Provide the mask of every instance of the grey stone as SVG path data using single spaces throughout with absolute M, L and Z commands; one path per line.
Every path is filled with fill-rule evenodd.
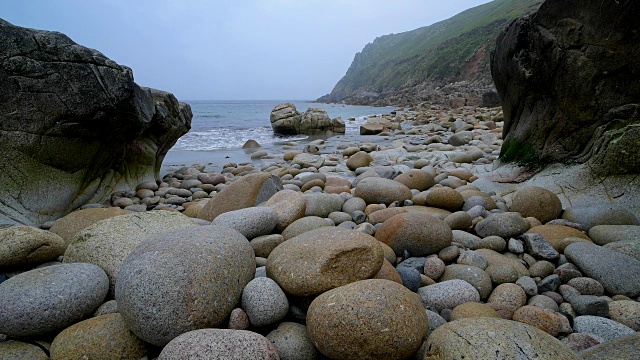
M 636 355 L 637 349 L 640 348 L 640 333 L 637 333 L 629 335 L 588 348 L 578 353 L 578 354 L 582 360 L 620 359 L 621 360 L 633 360 Z
M 251 325 L 255 327 L 263 327 L 267 325 L 275 323 L 285 317 L 289 309 L 289 303 L 285 294 L 275 281 L 266 277 L 258 277 L 250 281 L 244 288 L 241 302 L 242 306 L 249 318 Z
M 636 280 L 640 277 L 640 261 L 627 255 L 590 243 L 581 242 L 571 244 L 565 248 L 564 253 L 570 261 L 574 263 L 585 274 L 601 283 L 604 287 L 606 291 L 612 294 L 620 294 L 632 297 L 640 296 L 640 282 Z
M 534 257 L 538 259 L 542 259 L 552 261 L 554 261 L 558 259 L 560 255 L 551 245 L 551 244 L 539 234 L 535 233 L 526 233 L 519 236 L 519 238 L 523 240 L 526 246 L 528 253 Z
M 541 280 L 538 284 L 538 293 L 542 293 L 548 291 L 556 291 L 560 287 L 561 283 L 559 276 L 555 274 L 553 274 L 548 276 Z
M 362 198 L 356 197 L 352 197 L 344 202 L 342 207 L 342 211 L 347 212 L 345 213 L 353 214 L 354 211 L 359 211 L 363 212 L 365 209 L 367 204 L 366 203 Z
M 218 326 L 227 318 L 241 297 L 244 286 L 254 278 L 256 265 L 254 252 L 246 238 L 234 229 L 210 225 L 168 232 L 151 237 L 132 251 L 123 262 L 116 287 L 116 298 L 119 310 L 130 330 L 136 335 L 147 342 L 162 347 L 177 336 L 191 330 Z
M 248 239 L 252 239 L 261 236 L 270 234 L 275 227 L 278 221 L 278 216 L 275 210 L 269 207 L 251 207 L 223 213 L 216 217 L 210 224 L 230 228 L 236 230 Z
M 472 250 L 461 250 L 460 254 L 456 262 L 457 264 L 474 266 L 483 270 L 487 268 L 488 264 L 487 259 L 483 255 L 476 252 Z
M 310 154 L 306 153 L 302 153 L 295 156 L 292 161 L 292 164 L 298 164 L 303 168 L 307 168 L 311 167 L 320 168 L 324 164 L 325 160 L 321 155 Z
M 599 225 L 640 225 L 640 220 L 631 212 L 627 209 L 616 205 L 604 204 L 593 204 L 589 206 L 576 206 L 567 208 L 563 213 L 562 218 L 582 225 L 589 230 L 593 227 Z
M 434 330 L 438 327 L 448 322 L 441 316 L 437 313 L 433 311 L 426 309 L 427 312 L 429 327 L 430 332 Z
M 326 218 L 331 212 L 341 211 L 344 200 L 339 194 L 333 194 L 320 193 L 316 194 L 305 194 L 303 195 L 306 206 L 305 216 L 316 216 Z
M 508 243 L 508 247 L 509 251 L 515 254 L 520 254 L 524 253 L 524 243 L 520 240 L 512 238 L 510 238 Z
M 613 320 L 602 317 L 589 315 L 583 315 L 575 318 L 573 327 L 575 332 L 581 332 L 590 333 L 602 337 L 605 341 L 609 341 L 629 335 L 636 334 L 634 330 Z
M 499 236 L 503 238 L 510 238 L 521 234 L 525 232 L 530 228 L 530 224 L 519 213 L 509 212 L 504 213 L 499 213 L 491 215 L 477 223 L 475 227 L 476 234 L 481 237 L 485 237 L 493 235 Z
M 420 273 L 415 268 L 411 267 L 400 267 L 399 265 L 396 269 L 402 280 L 404 286 L 415 293 L 419 289 L 421 284 L 421 280 Z
M 0 341 L 0 359 L 15 360 L 49 360 L 49 357 L 41 347 L 31 343 L 12 340 Z
M 599 245 L 605 245 L 609 243 L 621 241 L 636 241 L 640 242 L 640 226 L 634 225 L 598 225 L 591 228 L 588 233 L 593 242 Z
M 554 312 L 558 312 L 559 308 L 557 303 L 552 298 L 545 295 L 534 295 L 527 301 L 527 305 L 535 306 L 541 308 L 550 310 Z
M 493 289 L 491 278 L 483 269 L 473 266 L 454 264 L 445 267 L 444 273 L 441 275 L 440 281 L 454 280 L 455 279 L 463 280 L 472 285 L 477 290 L 481 300 L 487 299 Z
M 57 265 L 36 269 L 19 274 L 5 281 L 0 284 L 0 334 L 16 337 L 38 336 L 53 333 L 79 321 L 93 313 L 103 301 L 109 288 L 109 281 L 104 271 L 96 265 L 85 263 L 74 263 Z
M 640 261 L 640 241 L 634 240 L 630 240 L 626 241 L 619 241 L 611 243 L 604 245 L 604 248 L 616 251 L 634 258 Z
M 456 146 L 460 146 L 465 145 L 470 142 L 473 138 L 473 133 L 470 131 L 462 131 L 460 132 L 455 134 L 449 137 L 448 141 L 450 145 Z
M 314 360 L 319 358 L 319 352 L 313 345 L 309 336 L 305 325 L 292 322 L 283 322 L 279 324 L 277 329 L 273 330 L 266 336 L 273 344 L 277 350 L 281 360 Z
M 452 241 L 462 245 L 467 248 L 472 249 L 476 249 L 476 245 L 480 242 L 481 238 L 465 231 L 459 230 L 452 230 Z
M 537 294 L 538 292 L 538 288 L 536 282 L 535 284 L 535 280 L 528 276 L 524 276 L 519 278 L 516 282 L 516 284 L 520 286 L 525 292 L 528 296 L 533 296 Z
M 114 300 L 109 300 L 98 307 L 94 313 L 93 312 L 93 317 L 114 313 L 118 312 L 117 306 L 117 302 Z
M 570 303 L 574 311 L 579 315 L 590 315 L 602 317 L 609 317 L 609 305 L 607 301 L 603 298 L 598 296 L 588 295 L 577 295 L 570 298 Z
M 480 296 L 477 290 L 470 284 L 464 280 L 454 279 L 419 288 L 417 292 L 420 297 L 425 308 L 434 311 L 438 313 L 444 309 L 452 309 L 461 304 L 468 302 L 480 302 Z
M 423 275 L 424 271 L 425 263 L 427 262 L 428 258 L 424 257 L 411 257 L 406 259 L 405 259 L 397 265 L 397 268 L 405 267 L 408 268 L 412 268 L 416 270 Z
M 279 358 L 277 350 L 271 342 L 263 336 L 254 332 L 244 330 L 218 329 L 209 328 L 190 331 L 182 334 L 170 341 L 162 350 L 157 360 L 205 360 L 210 359 L 243 360 L 249 359 L 258 360 L 278 360 Z

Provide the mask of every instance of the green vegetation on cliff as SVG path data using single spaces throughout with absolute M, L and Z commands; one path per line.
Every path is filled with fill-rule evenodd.
M 339 81 L 330 94 L 321 97 L 318 101 L 331 102 L 364 103 L 373 103 L 377 100 L 398 96 L 398 93 L 415 93 L 426 87 L 435 87 L 462 80 L 475 81 L 483 85 L 492 84 L 489 68 L 489 54 L 500 31 L 514 19 L 537 10 L 543 0 L 496 0 L 489 3 L 469 9 L 449 19 L 408 32 L 381 36 L 365 46 L 361 53 L 357 53 L 345 76 Z

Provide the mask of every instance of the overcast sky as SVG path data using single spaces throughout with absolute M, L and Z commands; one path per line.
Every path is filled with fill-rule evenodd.
M 490 0 L 179 0 L 0 0 L 0 17 L 16 25 L 32 28 L 62 32 L 79 44 L 98 50 L 118 63 L 132 67 L 137 84 L 173 92 L 180 100 L 213 99 L 236 99 L 257 100 L 314 99 L 328 93 L 347 70 L 356 52 L 379 36 L 407 31 L 446 19 L 466 9 L 485 3 Z

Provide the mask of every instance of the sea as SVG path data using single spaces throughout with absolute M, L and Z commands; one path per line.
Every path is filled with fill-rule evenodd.
M 252 139 L 261 144 L 268 144 L 278 142 L 300 140 L 306 139 L 306 135 L 284 136 L 278 136 L 274 134 L 270 124 L 270 114 L 274 107 L 280 103 L 289 102 L 293 103 L 298 111 L 302 113 L 312 107 L 321 108 L 327 111 L 329 118 L 341 117 L 345 121 L 347 134 L 359 134 L 359 126 L 366 121 L 366 116 L 374 115 L 387 114 L 395 109 L 391 107 L 379 107 L 316 103 L 302 100 L 294 101 L 284 101 L 280 100 L 268 101 L 213 101 L 195 100 L 197 101 L 185 101 L 190 104 L 193 113 L 192 126 L 190 131 L 180 138 L 171 150 L 190 151 L 204 151 L 240 149 L 247 140 Z M 349 118 L 355 118 L 355 121 L 348 121 Z

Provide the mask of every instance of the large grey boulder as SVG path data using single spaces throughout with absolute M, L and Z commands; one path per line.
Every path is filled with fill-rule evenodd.
M 151 237 L 132 251 L 123 262 L 115 292 L 119 311 L 122 315 L 129 329 L 137 336 L 145 341 L 158 346 L 163 346 L 179 335 L 192 330 L 217 327 L 221 325 L 241 299 L 243 288 L 253 279 L 255 271 L 255 258 L 253 250 L 247 239 L 235 230 L 218 226 L 209 225 L 168 232 Z
M 37 225 L 63 216 L 84 204 L 102 202 L 114 191 L 135 187 L 138 183 L 157 180 L 164 155 L 190 127 L 192 115 L 189 104 L 181 103 L 170 93 L 138 86 L 134 81 L 131 68 L 117 64 L 99 52 L 79 45 L 63 34 L 18 27 L 0 19 L 0 127 L 0 185 L 0 227 L 14 224 Z
M 535 15 L 515 20 L 498 38 L 491 59 L 492 76 L 502 101 L 504 116 L 504 141 L 501 154 L 503 160 L 542 164 L 549 162 L 588 162 L 595 172 L 601 175 L 637 174 L 640 167 L 640 64 L 637 60 L 640 55 L 640 34 L 635 16 L 640 12 L 640 3 L 635 1 L 603 2 L 599 0 L 548 0 L 543 3 Z
M 84 263 L 76 263 L 49 266 L 32 270 L 19 274 L 0 284 L 0 333 L 13 337 L 26 337 L 50 334 L 63 329 L 79 321 L 83 318 L 93 313 L 103 301 L 107 295 L 109 282 L 105 272 L 96 265 Z

